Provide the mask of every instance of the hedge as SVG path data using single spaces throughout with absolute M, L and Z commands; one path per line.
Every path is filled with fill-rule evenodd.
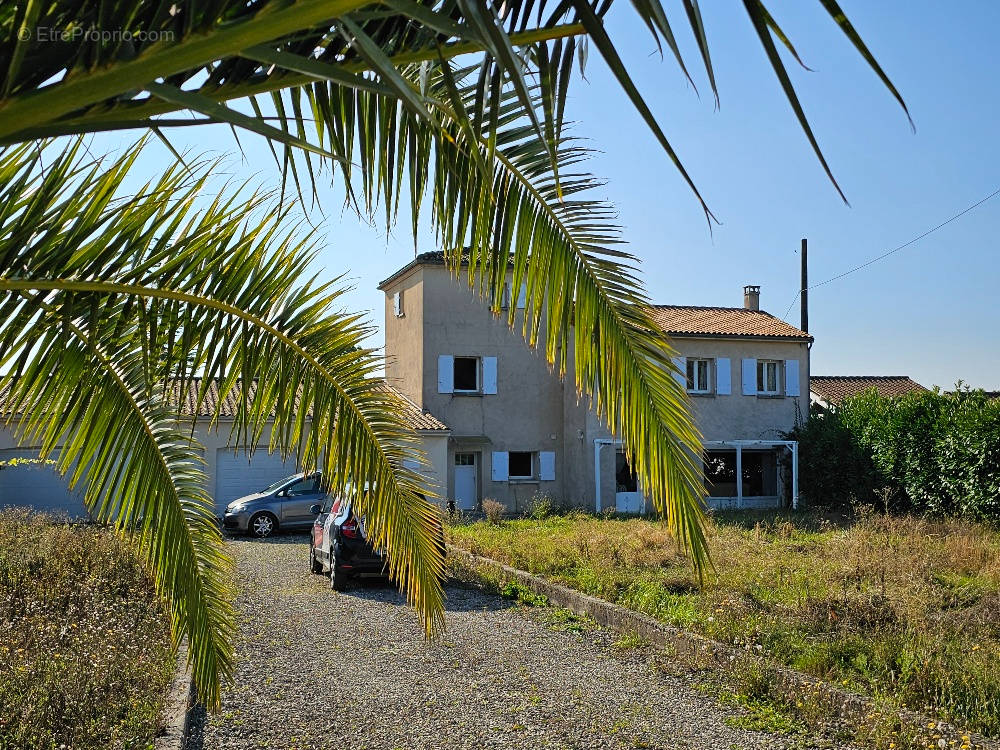
M 987 398 L 983 392 L 960 388 L 954 392 L 926 391 L 895 397 L 882 397 L 873 389 L 848 399 L 834 409 L 812 411 L 807 421 L 788 434 L 800 443 L 800 486 L 804 501 L 814 505 L 836 505 L 879 502 L 890 496 L 898 509 L 984 520 L 1000 520 L 1000 400 Z

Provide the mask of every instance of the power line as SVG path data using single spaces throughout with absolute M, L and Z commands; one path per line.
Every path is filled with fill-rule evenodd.
M 792 307 L 803 291 L 808 291 L 840 279 L 855 272 L 863 269 L 900 251 L 910 246 L 968 213 L 1000 194 L 1000 187 L 993 192 L 939 224 L 901 245 L 842 273 L 798 291 L 784 314 L 783 319 L 786 318 Z

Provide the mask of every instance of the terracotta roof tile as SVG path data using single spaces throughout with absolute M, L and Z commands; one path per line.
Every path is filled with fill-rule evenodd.
M 674 336 L 694 336 L 781 339 L 801 341 L 811 341 L 812 337 L 807 333 L 766 312 L 739 308 L 693 306 L 653 305 L 650 309 L 651 315 L 667 334 Z
M 812 375 L 810 379 L 810 391 L 822 400 L 832 404 L 839 403 L 845 399 L 873 388 L 882 396 L 889 397 L 904 395 L 908 393 L 926 391 L 927 389 L 906 376 L 822 376 Z

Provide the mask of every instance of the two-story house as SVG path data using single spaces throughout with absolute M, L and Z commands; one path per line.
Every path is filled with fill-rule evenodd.
M 437 466 L 443 454 L 435 450 L 433 476 L 445 478 L 435 489 L 462 509 L 476 510 L 487 496 L 503 502 L 512 514 L 525 510 L 540 492 L 564 503 L 599 510 L 614 507 L 623 512 L 642 512 L 647 506 L 619 444 L 593 412 L 578 402 L 574 389 L 551 372 L 542 354 L 529 348 L 518 333 L 494 317 L 478 297 L 445 267 L 442 252 L 422 254 L 378 285 L 385 295 L 386 381 L 448 428 L 446 466 Z M 809 394 L 809 348 L 812 338 L 806 333 L 759 309 L 759 287 L 745 287 L 743 308 L 655 306 L 652 314 L 671 338 L 704 442 L 706 496 L 713 507 L 763 507 L 795 503 L 797 496 L 797 446 L 782 436 L 807 414 Z M 506 293 L 504 303 L 523 307 L 523 295 Z

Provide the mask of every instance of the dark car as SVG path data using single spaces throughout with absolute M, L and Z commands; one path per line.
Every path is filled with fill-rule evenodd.
M 352 511 L 351 501 L 345 498 L 330 496 L 324 503 L 312 508 L 319 511 L 312 528 L 310 544 L 310 570 L 317 574 L 327 572 L 331 575 L 331 588 L 339 591 L 345 588 L 350 577 L 361 575 L 386 575 L 387 569 L 382 552 L 374 549 L 365 536 L 363 520 L 356 517 Z
M 353 513 L 350 499 L 329 496 L 324 503 L 314 506 L 312 510 L 318 512 L 312 531 L 310 542 L 309 563 L 311 572 L 316 574 L 330 573 L 331 588 L 338 591 L 345 590 L 350 578 L 360 576 L 386 576 L 388 570 L 384 550 L 375 550 L 366 537 L 364 520 Z M 443 528 L 438 526 L 438 544 L 443 556 L 445 552 Z
M 311 528 L 316 517 L 312 507 L 325 501 L 325 493 L 322 488 L 321 474 L 317 472 L 306 475 L 299 473 L 280 480 L 258 492 L 235 500 L 228 505 L 223 516 L 223 526 L 227 531 L 247 533 L 261 538 L 268 537 L 280 528 L 287 530 Z

